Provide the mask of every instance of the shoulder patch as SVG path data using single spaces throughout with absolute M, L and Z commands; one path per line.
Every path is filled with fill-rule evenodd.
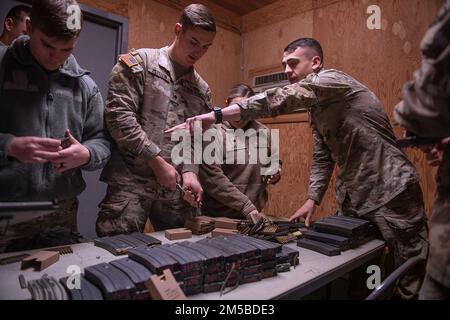
M 130 53 L 126 53 L 128 54 L 124 54 L 119 57 L 119 61 L 123 63 L 128 67 L 131 68 L 139 64 L 138 63 L 137 59 Z
M 140 62 L 142 62 L 142 60 L 137 52 L 133 49 L 130 52 L 119 56 L 119 61 L 129 68 L 129 69 L 134 73 L 142 72 L 143 70 L 142 65 L 141 67 Z

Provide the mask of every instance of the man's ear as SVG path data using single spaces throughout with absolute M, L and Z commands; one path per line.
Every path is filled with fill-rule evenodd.
M 7 18 L 6 20 L 5 18 L 4 26 L 5 30 L 7 30 L 9 32 L 13 30 L 14 26 L 14 22 L 12 18 Z
M 27 34 L 30 35 L 31 35 L 33 27 L 32 29 L 32 26 L 31 21 L 32 20 L 28 19 L 26 21 L 26 26 Z
M 176 22 L 175 27 L 174 31 L 176 36 L 180 35 L 182 32 L 182 25 L 180 23 L 177 23 Z
M 312 59 L 312 68 L 315 72 L 319 70 L 322 66 L 322 61 L 320 57 L 318 56 L 314 56 Z

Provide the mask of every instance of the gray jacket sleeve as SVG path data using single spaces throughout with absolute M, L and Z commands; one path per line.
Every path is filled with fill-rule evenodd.
M 111 140 L 105 126 L 104 115 L 104 103 L 99 90 L 97 86 L 94 86 L 91 92 L 88 103 L 88 111 L 83 128 L 82 140 L 81 143 L 90 151 L 90 161 L 82 168 L 85 170 L 91 171 L 99 169 L 103 167 L 109 159 L 111 152 L 110 153 L 111 145 Z
M 6 152 L 9 145 L 9 144 L 14 137 L 13 135 L 4 133 L 0 133 L 0 166 L 5 165 L 6 165 L 8 161 L 7 154 Z
M 2 133 L 0 133 L 0 166 L 4 165 L 6 164 L 8 160 L 7 158 L 6 151 L 10 142 L 14 136 L 10 134 Z M 3 83 L 3 58 L 5 55 L 8 47 L 6 46 L 0 46 L 0 83 Z
M 326 75 L 310 74 L 304 79 L 296 83 L 280 88 L 273 88 L 238 103 L 241 110 L 241 119 L 248 120 L 259 118 L 270 117 L 286 114 L 306 112 L 315 106 L 326 103 L 327 100 L 335 99 L 337 97 L 342 96 L 351 91 L 351 87 L 347 83 L 336 81 L 332 76 Z

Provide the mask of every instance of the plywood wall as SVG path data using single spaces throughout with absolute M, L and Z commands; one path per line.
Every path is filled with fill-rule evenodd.
M 270 66 L 273 71 L 282 71 L 281 64 L 281 58 L 283 50 L 287 43 L 298 38 L 300 34 L 306 37 L 312 37 L 313 31 L 313 12 L 309 11 L 273 24 L 265 25 L 255 30 L 252 30 L 243 34 L 244 42 L 244 82 L 252 84 L 252 78 L 261 68 L 266 69 Z
M 129 18 L 129 38 L 128 40 L 129 48 L 140 48 L 145 47 L 158 48 L 163 46 L 170 45 L 174 38 L 174 26 L 178 19 L 181 12 L 177 6 L 171 5 L 169 0 L 165 6 L 161 1 L 143 0 L 80 0 L 81 3 L 116 14 Z M 197 70 L 200 74 L 208 83 L 213 93 L 213 103 L 222 105 L 225 100 L 228 89 L 232 86 L 240 81 L 240 66 L 241 38 L 239 33 L 228 30 L 225 26 L 225 23 L 231 23 L 236 24 L 236 17 L 232 15 L 231 19 L 220 18 L 222 27 L 219 25 L 214 44 L 196 66 Z M 225 16 L 227 12 L 215 7 L 213 12 L 221 16 Z
M 326 67 L 339 69 L 350 74 L 365 84 L 378 95 L 385 107 L 387 113 L 391 118 L 393 108 L 401 98 L 401 88 L 420 64 L 420 54 L 419 47 L 422 36 L 430 23 L 434 18 L 442 2 L 441 0 L 370 0 L 325 0 L 303 1 L 281 0 L 270 8 L 264 8 L 243 17 L 243 25 L 248 31 L 244 33 L 245 67 L 244 79 L 250 84 L 252 76 L 260 70 L 282 70 L 277 66 L 281 59 L 282 49 L 295 38 L 312 36 L 320 41 L 324 50 Z M 285 180 L 272 188 L 272 194 L 266 211 L 275 212 L 279 215 L 288 216 L 304 201 L 309 173 L 311 152 L 311 137 L 307 123 L 303 122 L 270 124 L 271 127 L 280 129 L 281 143 L 281 155 L 289 159 L 283 171 Z M 427 165 L 422 154 L 415 151 L 408 151 L 408 156 L 417 168 L 421 178 L 427 210 L 429 215 L 435 192 L 434 170 Z M 369 16 L 366 12 L 368 5 L 377 5 L 381 8 L 382 30 L 369 30 L 365 24 Z M 335 210 L 335 203 L 330 189 L 317 216 L 327 215 Z M 290 17 L 284 20 L 278 13 L 269 14 L 277 7 L 286 8 L 290 7 L 302 11 L 294 16 L 292 11 L 284 13 Z M 397 136 L 401 134 L 400 128 L 395 128 Z
M 308 122 L 303 121 L 294 123 L 266 124 L 271 129 L 278 129 L 280 134 L 279 138 L 280 142 L 280 158 L 283 162 L 282 173 L 282 180 L 277 184 L 273 186 L 269 186 L 269 200 L 263 212 L 272 216 L 288 217 L 294 213 L 307 200 L 306 195 L 308 190 L 309 174 L 311 165 L 312 145 L 312 137 Z M 334 197 L 334 176 L 328 190 L 323 200 L 321 205 L 317 210 L 314 219 L 326 216 L 336 211 L 336 203 Z

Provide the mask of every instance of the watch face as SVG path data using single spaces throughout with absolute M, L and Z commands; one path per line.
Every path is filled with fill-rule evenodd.
M 214 107 L 214 111 L 216 119 L 216 123 L 219 124 L 217 123 L 222 123 L 222 112 L 220 107 Z

